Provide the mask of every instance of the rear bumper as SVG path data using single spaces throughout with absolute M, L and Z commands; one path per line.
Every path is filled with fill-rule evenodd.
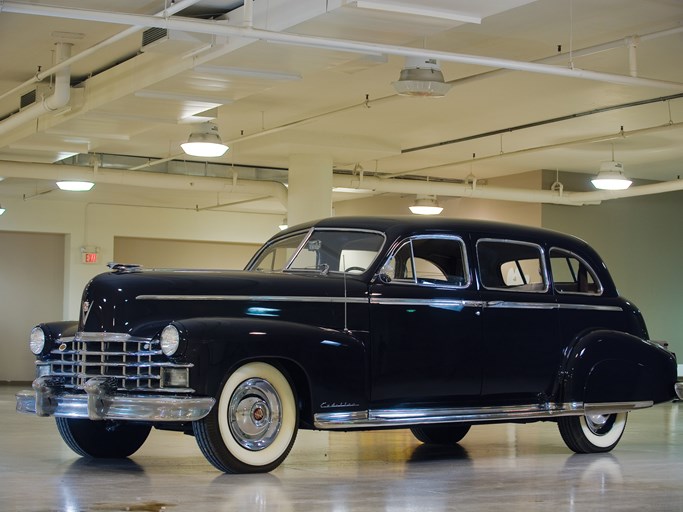
M 65 393 L 58 380 L 50 377 L 39 377 L 33 383 L 33 390 L 23 390 L 16 394 L 16 410 L 21 413 L 95 420 L 127 420 L 165 422 L 182 422 L 199 420 L 209 413 L 215 402 L 213 398 L 207 397 L 129 394 L 117 393 L 113 380 L 103 377 L 98 377 L 88 380 L 84 387 L 86 394 Z

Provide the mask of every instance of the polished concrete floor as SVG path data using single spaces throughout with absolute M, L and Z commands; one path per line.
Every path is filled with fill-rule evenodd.
M 161 511 L 255 511 L 340 512 L 363 511 L 606 511 L 683 511 L 683 415 L 679 403 L 631 413 L 625 435 L 613 453 L 600 455 L 573 455 L 565 448 L 554 423 L 482 426 L 473 428 L 460 445 L 449 449 L 436 449 L 420 445 L 407 430 L 343 433 L 301 432 L 293 450 L 284 464 L 272 473 L 261 475 L 224 475 L 213 469 L 200 453 L 193 438 L 176 433 L 153 431 L 146 444 L 131 459 L 115 461 L 79 458 L 62 443 L 53 420 L 14 413 L 14 393 L 20 388 L 0 385 L 0 511 L 44 512 Z

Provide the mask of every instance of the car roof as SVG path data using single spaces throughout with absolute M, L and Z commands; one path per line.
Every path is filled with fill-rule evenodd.
M 442 217 L 405 215 L 407 216 L 393 216 L 371 217 L 360 216 L 332 217 L 313 221 L 297 225 L 285 230 L 282 234 L 312 228 L 338 228 L 375 230 L 396 236 L 407 236 L 413 233 L 439 232 L 472 233 L 490 234 L 490 236 L 515 238 L 520 237 L 528 239 L 563 242 L 585 246 L 585 242 L 574 236 L 543 228 L 492 221 L 448 218 Z

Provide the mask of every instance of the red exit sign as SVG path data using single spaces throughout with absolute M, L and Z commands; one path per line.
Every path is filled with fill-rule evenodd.
M 82 246 L 81 249 L 82 262 L 86 264 L 96 264 L 98 261 L 99 252 L 99 248 L 95 246 Z

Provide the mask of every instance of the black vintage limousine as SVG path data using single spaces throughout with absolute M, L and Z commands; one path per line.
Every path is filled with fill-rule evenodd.
M 577 238 L 546 230 L 495 223 L 428 218 L 331 218 L 291 228 L 273 237 L 255 255 L 244 271 L 147 270 L 136 265 L 110 264 L 111 272 L 96 276 L 84 289 L 80 321 L 44 323 L 31 330 L 30 348 L 37 357 L 37 376 L 32 389 L 17 394 L 17 411 L 55 417 L 62 438 L 78 455 L 94 457 L 128 457 L 143 444 L 152 427 L 192 434 L 209 462 L 223 472 L 264 472 L 276 468 L 289 453 L 299 429 L 339 430 L 408 427 L 422 443 L 458 443 L 473 425 L 496 422 L 554 421 L 569 449 L 579 453 L 610 451 L 620 440 L 629 411 L 673 400 L 678 392 L 675 355 L 650 339 L 642 316 L 634 304 L 619 296 L 606 267 L 594 250 Z

